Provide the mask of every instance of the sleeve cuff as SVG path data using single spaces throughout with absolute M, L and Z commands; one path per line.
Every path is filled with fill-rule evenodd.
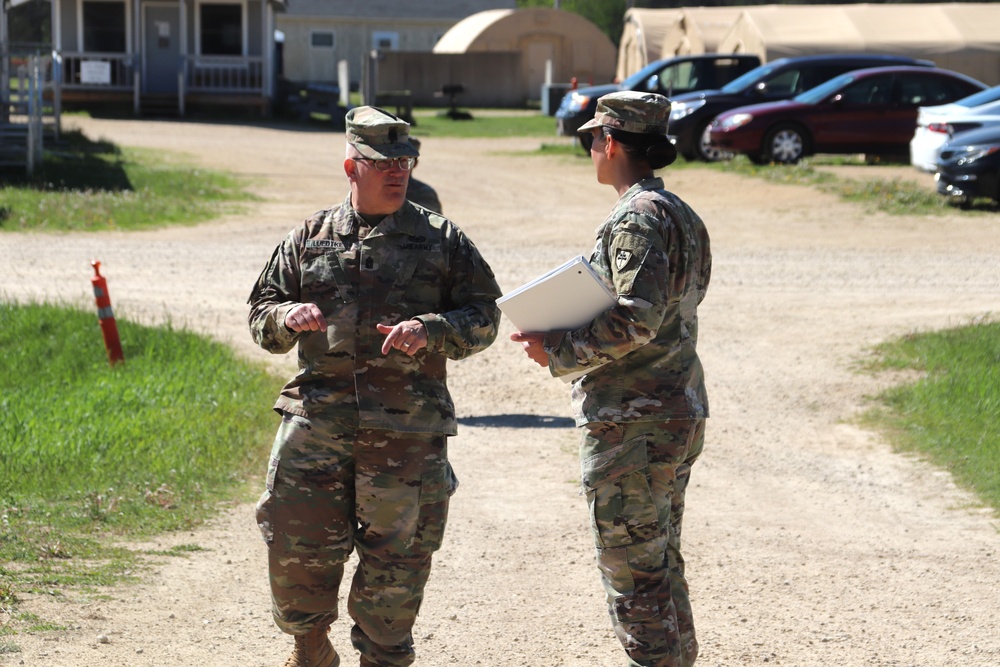
M 412 317 L 424 325 L 427 335 L 427 350 L 434 352 L 441 352 L 443 348 L 445 329 L 443 322 L 434 315 L 429 314 Z

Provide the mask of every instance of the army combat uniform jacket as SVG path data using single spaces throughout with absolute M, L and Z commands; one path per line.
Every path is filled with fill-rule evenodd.
M 547 333 L 544 343 L 550 359 L 550 372 L 556 376 L 588 371 L 573 383 L 573 404 L 577 425 L 594 422 L 626 422 L 705 418 L 709 415 L 702 366 L 696 351 L 698 329 L 697 308 L 705 296 L 711 273 L 711 257 L 708 233 L 700 217 L 685 203 L 665 189 L 661 178 L 650 178 L 637 183 L 622 195 L 605 221 L 597 230 L 597 241 L 589 262 L 618 294 L 618 304 L 578 331 Z
M 381 220 L 364 239 L 357 238 L 361 218 L 352 208 L 349 197 L 341 206 L 319 212 L 294 229 L 276 249 L 250 296 L 249 328 L 256 343 L 272 353 L 286 353 L 298 343 L 298 374 L 283 387 L 274 409 L 299 415 L 348 420 L 363 428 L 455 435 L 457 427 L 453 403 L 446 385 L 446 359 L 462 359 L 491 345 L 497 334 L 499 312 L 494 301 L 502 294 L 492 272 L 471 241 L 451 221 L 405 202 L 401 209 Z M 376 323 L 391 325 L 414 318 L 424 322 L 429 344 L 412 357 L 394 348 L 385 356 L 380 350 L 385 336 L 377 331 Z M 287 312 L 299 303 L 315 303 L 326 317 L 328 331 L 295 333 L 283 325 Z

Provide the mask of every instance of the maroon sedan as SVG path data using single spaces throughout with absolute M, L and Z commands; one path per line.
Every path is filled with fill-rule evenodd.
M 945 104 L 985 89 L 987 85 L 961 74 L 943 69 L 906 66 L 893 66 L 858 70 L 838 76 L 789 100 L 740 107 L 718 115 L 710 125 L 710 141 L 712 146 L 727 152 L 745 154 L 755 163 L 794 163 L 803 157 L 817 153 L 864 153 L 868 155 L 907 156 L 909 144 L 915 130 L 918 107 Z

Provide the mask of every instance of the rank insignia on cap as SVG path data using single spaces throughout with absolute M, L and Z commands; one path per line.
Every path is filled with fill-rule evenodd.
M 620 270 L 624 269 L 628 264 L 631 259 L 632 254 L 629 250 L 621 249 L 616 252 L 615 261 L 616 267 Z

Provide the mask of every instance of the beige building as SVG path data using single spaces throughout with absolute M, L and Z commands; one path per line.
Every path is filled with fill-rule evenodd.
M 338 61 L 344 60 L 348 63 L 349 77 L 354 84 L 362 81 L 365 61 L 372 50 L 415 52 L 430 52 L 441 37 L 453 26 L 470 15 L 493 9 L 513 9 L 516 0 L 336 0 L 287 0 L 287 10 L 278 16 L 277 29 L 283 33 L 283 76 L 290 81 L 317 83 L 337 83 Z
M 479 13 L 460 22 L 445 34 L 433 49 L 436 54 L 500 53 L 507 52 L 520 54 L 520 74 L 521 96 L 528 100 L 539 99 L 542 86 L 546 82 L 547 70 L 551 62 L 551 82 L 566 82 L 575 77 L 583 86 L 610 82 L 614 76 L 616 50 L 611 40 L 590 21 L 575 13 L 547 8 L 527 8 L 517 10 L 495 10 Z

